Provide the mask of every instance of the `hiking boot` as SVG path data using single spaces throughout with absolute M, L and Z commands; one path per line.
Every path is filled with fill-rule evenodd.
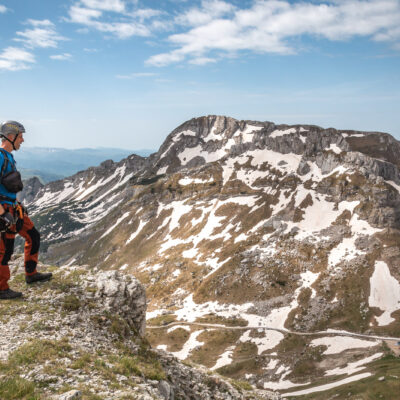
M 33 275 L 29 275 L 25 276 L 25 280 L 27 284 L 31 284 L 32 283 L 42 281 L 40 282 L 49 281 L 52 277 L 52 273 L 43 273 L 37 272 Z
M 14 299 L 22 297 L 22 293 L 20 292 L 15 291 L 9 288 L 5 290 L 0 290 L 0 300 L 7 300 Z

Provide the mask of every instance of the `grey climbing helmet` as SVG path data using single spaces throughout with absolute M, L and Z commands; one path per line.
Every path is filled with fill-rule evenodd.
M 9 120 L 0 124 L 0 136 L 12 144 L 13 149 L 16 150 L 15 143 L 17 139 L 19 134 L 25 132 L 25 129 L 23 125 L 16 121 Z M 12 134 L 16 135 L 12 141 L 8 136 Z
M 24 126 L 20 123 L 16 121 L 10 120 L 9 120 L 0 124 L 0 135 L 4 137 L 6 137 L 10 134 L 16 134 L 23 133 L 26 131 L 25 130 Z

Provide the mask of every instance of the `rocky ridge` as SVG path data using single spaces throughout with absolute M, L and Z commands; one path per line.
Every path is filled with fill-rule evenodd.
M 148 338 L 154 347 L 165 349 L 180 358 L 196 362 L 229 376 L 245 379 L 260 388 L 275 389 L 286 393 L 315 384 L 340 384 L 344 374 L 361 379 L 367 376 L 351 372 L 352 361 L 366 366 L 383 356 L 382 341 L 371 337 L 361 341 L 347 340 L 343 335 L 354 333 L 399 338 L 400 280 L 399 250 L 400 180 L 398 160 L 399 143 L 389 135 L 375 132 L 342 131 L 307 125 L 276 125 L 270 122 L 240 121 L 218 115 L 192 119 L 171 132 L 158 152 L 147 158 L 133 156 L 116 164 L 110 162 L 40 189 L 30 207 L 48 245 L 47 259 L 60 263 L 82 263 L 133 274 L 145 285 L 149 301 L 148 324 L 161 326 L 161 333 L 148 329 Z M 209 329 L 189 323 L 210 323 L 243 327 L 243 330 Z M 320 336 L 299 339 L 290 332 L 320 333 Z M 333 342 L 343 343 L 338 348 Z
M 17 258 L 11 265 L 13 277 L 11 284 L 14 288 L 22 288 L 25 297 L 20 301 L 3 301 L 0 322 L 0 397 L 4 400 L 22 398 L 69 400 L 74 399 L 170 399 L 279 399 L 277 395 L 241 389 L 238 382 L 230 383 L 219 376 L 182 364 L 174 357 L 160 350 L 151 350 L 143 336 L 145 332 L 145 321 L 146 299 L 144 287 L 134 277 L 114 271 L 101 272 L 82 266 L 73 266 L 62 268 L 48 267 L 41 265 L 41 269 L 54 271 L 54 279 L 50 282 L 26 288 L 23 283 L 22 258 Z

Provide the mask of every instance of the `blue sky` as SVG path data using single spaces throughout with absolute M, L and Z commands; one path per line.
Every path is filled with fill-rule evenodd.
M 202 115 L 219 114 L 241 119 L 264 120 L 287 124 L 304 123 L 337 128 L 388 132 L 400 140 L 400 0 L 363 0 L 303 1 L 249 0 L 241 1 L 203 0 L 196 1 L 174 0 L 147 1 L 135 0 L 0 0 L 0 120 L 17 119 L 26 125 L 26 145 L 71 148 L 104 146 L 134 149 L 145 148 L 158 149 L 169 132 L 188 119 Z

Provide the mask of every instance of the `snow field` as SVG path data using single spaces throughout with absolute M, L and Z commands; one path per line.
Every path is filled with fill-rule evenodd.
M 206 163 L 210 163 L 216 161 L 220 159 L 226 155 L 227 150 L 226 148 L 222 148 L 212 153 L 207 151 L 203 151 L 201 145 L 197 145 L 196 147 L 190 148 L 185 148 L 182 152 L 177 155 L 180 161 L 182 166 L 184 166 L 188 163 L 194 158 L 198 156 L 204 158 Z
M 383 314 L 378 317 L 375 317 L 378 324 L 378 326 L 386 326 L 393 322 L 395 319 L 391 317 L 392 313 L 400 308 L 400 284 L 391 274 L 387 264 L 383 261 L 376 261 L 374 271 L 370 279 L 370 295 L 368 299 L 370 307 L 376 307 L 382 310 Z
M 292 133 L 296 133 L 296 128 L 288 128 L 290 129 L 282 130 L 276 130 L 271 133 L 270 136 L 272 138 L 280 137 L 292 134 Z
M 335 266 L 342 261 L 350 261 L 360 255 L 365 254 L 365 252 L 357 249 L 355 243 L 357 236 L 355 236 L 348 238 L 343 238 L 342 242 L 332 249 L 328 257 L 328 266 Z
M 268 370 L 272 370 L 275 369 L 279 361 L 278 359 L 271 359 L 268 364 L 264 369 Z
M 175 352 L 171 352 L 171 354 L 181 360 L 185 360 L 196 347 L 201 347 L 204 343 L 205 342 L 200 342 L 196 339 L 200 334 L 204 332 L 204 330 L 200 330 L 192 332 L 189 338 L 185 343 L 181 351 Z
M 99 240 L 108 235 L 112 231 L 125 219 L 129 216 L 130 216 L 130 212 L 127 212 L 121 216 L 115 223 L 115 224 L 110 227 L 98 240 Z
M 214 199 L 206 204 L 205 206 L 203 202 L 195 205 L 188 205 L 183 201 L 175 201 L 169 204 L 160 204 L 157 211 L 157 217 L 165 210 L 173 210 L 167 221 L 166 217 L 162 226 L 169 224 L 168 233 L 159 249 L 159 254 L 163 254 L 167 250 L 181 244 L 191 244 L 192 247 L 182 252 L 182 256 L 193 260 L 200 257 L 197 247 L 202 240 L 213 240 L 219 238 L 227 240 L 231 237 L 230 231 L 239 228 L 232 224 L 227 224 L 223 231 L 217 234 L 212 233 L 229 217 L 223 215 L 217 217 L 218 210 L 222 207 L 228 204 L 236 204 L 240 206 L 246 206 L 250 208 L 259 207 L 254 204 L 259 200 L 259 196 L 239 196 L 225 200 Z M 191 219 L 191 225 L 194 226 L 206 220 L 206 222 L 201 231 L 197 234 L 184 239 L 176 239 L 172 238 L 171 234 L 175 228 L 180 228 L 179 222 L 182 217 L 192 212 L 198 210 L 202 211 L 200 217 Z
M 261 338 L 254 338 L 250 336 L 251 330 L 247 330 L 238 340 L 243 343 L 248 342 L 254 343 L 257 347 L 258 351 L 258 355 L 261 355 L 264 351 L 272 349 L 278 345 L 285 336 L 280 332 L 274 331 L 265 331 L 265 337 Z
M 293 383 L 293 382 L 289 380 L 285 380 L 284 378 L 291 372 L 289 368 L 283 366 L 283 370 L 287 371 L 280 377 L 279 381 L 272 382 L 264 382 L 263 385 L 264 389 L 273 390 L 283 390 L 295 387 L 303 386 L 311 384 L 309 383 L 311 382 L 301 383 Z M 280 371 L 278 368 L 277 374 L 281 372 L 282 372 L 282 367 Z
M 331 143 L 329 147 L 324 150 L 330 151 L 328 150 L 332 151 L 337 154 L 339 154 L 343 151 L 335 144 Z
M 239 317 L 247 321 L 249 326 L 254 327 L 256 326 L 273 328 L 285 330 L 284 325 L 289 313 L 298 306 L 297 298 L 303 288 L 310 287 L 317 279 L 320 273 L 313 273 L 309 271 L 301 274 L 302 284 L 295 292 L 294 298 L 290 305 L 272 310 L 268 316 L 261 316 L 254 314 L 250 314 L 246 311 L 254 306 L 251 302 L 240 305 L 234 305 L 220 304 L 216 301 L 198 304 L 193 301 L 193 294 L 191 294 L 183 300 L 182 307 L 174 312 L 178 321 L 193 322 L 197 319 L 203 316 L 211 313 L 226 318 L 235 317 Z M 277 346 L 284 337 L 283 333 L 276 331 L 268 331 L 263 338 L 251 338 L 249 329 L 238 339 L 243 342 L 249 341 L 257 345 L 258 350 L 258 354 Z M 151 317 L 159 316 L 163 310 L 156 310 L 151 313 Z M 314 297 L 316 291 L 312 288 Z
M 313 191 L 307 191 L 301 186 L 296 194 L 295 200 L 298 205 L 309 194 L 311 195 L 313 204 L 304 209 L 303 219 L 299 222 L 295 222 L 289 221 L 286 232 L 290 232 L 295 227 L 299 228 L 299 231 L 296 235 L 296 239 L 302 240 L 310 236 L 314 236 L 316 240 L 321 240 L 321 238 L 315 235 L 322 230 L 330 227 L 335 220 L 342 214 L 344 210 L 349 210 L 351 213 L 359 203 L 358 201 L 350 202 L 342 202 L 338 204 L 338 209 L 335 211 L 335 203 L 331 202 L 325 200 L 325 196 L 318 194 Z M 288 204 L 291 199 L 287 199 L 282 201 Z M 304 193 L 304 197 L 302 200 L 301 198 Z
M 362 359 L 358 361 L 350 363 L 345 367 L 341 368 L 336 368 L 332 370 L 325 371 L 325 375 L 327 376 L 340 375 L 344 374 L 351 375 L 355 373 L 359 372 L 366 368 L 366 364 L 367 364 L 383 356 L 383 353 L 377 353 L 373 355 L 364 359 Z
M 334 382 L 327 384 L 306 389 L 295 392 L 285 393 L 284 396 L 299 396 L 317 392 L 324 391 L 349 383 L 363 379 L 368 377 L 372 375 L 371 373 L 361 373 L 363 374 L 354 375 L 339 381 Z
M 347 209 L 353 213 L 353 214 L 349 222 L 349 226 L 351 229 L 352 236 L 349 238 L 343 238 L 342 242 L 332 249 L 328 257 L 328 265 L 333 266 L 337 265 L 340 261 L 349 261 L 355 258 L 360 255 L 365 254 L 365 252 L 357 249 L 355 243 L 355 242 L 360 235 L 368 235 L 370 236 L 374 234 L 382 231 L 382 229 L 374 228 L 370 226 L 368 222 L 360 219 L 358 215 L 354 213 L 354 208 L 360 203 L 357 201 L 353 202 L 347 202 Z
M 327 355 L 337 354 L 342 352 L 346 350 L 357 348 L 367 348 L 377 346 L 381 342 L 374 340 L 364 340 L 348 336 L 328 336 L 312 340 L 310 345 L 315 347 L 323 345 L 328 347 L 322 354 Z
M 140 222 L 137 228 L 130 236 L 126 242 L 126 246 L 127 245 L 136 238 L 139 233 L 140 233 L 142 229 L 146 224 L 147 223 L 140 220 Z
M 211 182 L 213 182 L 213 179 L 211 178 L 207 180 L 195 178 L 183 178 L 178 181 L 178 184 L 184 186 L 192 184 L 203 184 Z
M 172 139 L 172 142 L 159 158 L 160 159 L 164 158 L 165 156 L 169 151 L 176 143 L 181 137 L 182 136 L 196 136 L 196 134 L 194 131 L 186 130 L 187 131 L 182 131 L 177 133 Z
M 165 166 L 161 168 L 157 171 L 157 175 L 161 175 L 165 174 L 168 168 L 168 166 Z
M 232 360 L 232 355 L 235 348 L 235 346 L 231 346 L 227 348 L 227 349 L 218 359 L 215 365 L 211 368 L 209 369 L 214 370 L 215 370 L 224 366 L 231 364 Z

